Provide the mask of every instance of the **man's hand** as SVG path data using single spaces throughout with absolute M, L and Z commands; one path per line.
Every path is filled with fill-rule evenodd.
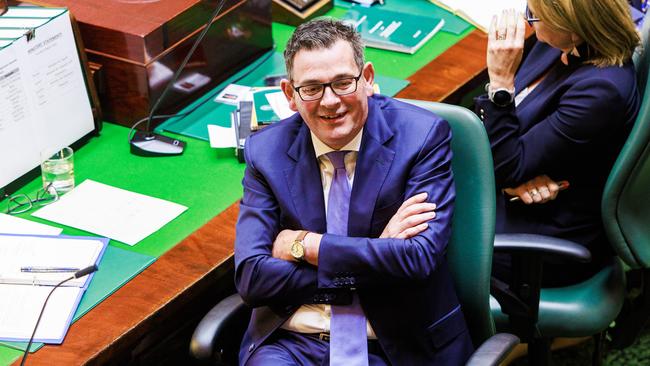
M 296 260 L 291 253 L 291 247 L 294 241 L 299 235 L 300 231 L 297 231 L 285 229 L 280 232 L 273 243 L 272 257 L 288 261 L 296 262 Z M 322 234 L 320 234 L 309 232 L 305 237 L 303 241 L 305 252 L 304 260 L 308 263 L 317 266 L 318 264 L 318 256 Z
M 545 175 L 541 175 L 514 188 L 507 188 L 502 191 L 508 195 L 512 196 L 511 201 L 520 200 L 525 204 L 540 203 L 545 203 L 556 198 L 560 190 L 565 189 L 569 187 L 569 181 L 562 181 L 556 182 Z
M 400 207 L 390 220 L 381 234 L 380 238 L 387 238 L 408 239 L 427 229 L 428 225 L 427 222 L 435 217 L 435 212 L 436 204 L 426 202 L 427 197 L 427 193 L 425 192 L 416 195 L 406 200 Z
M 291 254 L 291 247 L 294 241 L 297 237 L 300 231 L 288 230 L 285 229 L 280 232 L 276 238 L 273 244 L 272 252 L 272 256 L 275 258 L 281 259 L 289 261 L 295 261 L 295 258 Z

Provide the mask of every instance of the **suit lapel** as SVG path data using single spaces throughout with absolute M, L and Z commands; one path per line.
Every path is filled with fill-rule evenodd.
M 284 171 L 285 176 L 295 209 L 296 216 L 299 220 L 303 229 L 319 233 L 324 233 L 326 229 L 326 224 L 324 203 L 322 187 L 321 176 L 310 135 L 309 130 L 303 121 L 296 139 L 287 152 L 290 158 L 296 162 L 296 165 L 292 166 Z
M 365 237 L 370 235 L 372 217 L 379 192 L 387 176 L 393 161 L 395 152 L 384 145 L 393 135 L 393 134 L 382 114 L 378 102 L 370 97 L 368 118 L 364 128 L 359 154 L 357 160 L 351 196 L 348 226 L 348 235 L 355 237 Z
M 527 57 L 521 69 L 518 73 L 515 82 L 515 88 L 517 93 L 525 88 L 547 71 L 559 60 L 561 53 L 559 50 L 549 50 L 551 47 L 545 44 L 538 43 L 534 49 Z

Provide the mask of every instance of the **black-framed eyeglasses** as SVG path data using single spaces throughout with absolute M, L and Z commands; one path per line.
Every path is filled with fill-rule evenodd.
M 358 76 L 354 77 L 346 77 L 334 80 L 328 83 L 317 83 L 300 86 L 292 86 L 293 88 L 299 95 L 303 101 L 312 101 L 321 99 L 324 94 L 325 87 L 330 87 L 333 93 L 338 96 L 342 96 L 354 93 L 357 89 L 358 82 L 361 77 L 363 71 L 362 69 Z
M 20 214 L 31 210 L 35 205 L 40 206 L 45 206 L 58 200 L 59 196 L 56 190 L 52 185 L 51 181 L 46 187 L 38 191 L 35 199 L 30 198 L 27 194 L 16 194 L 8 197 L 8 201 L 6 213 L 12 215 Z
M 540 19 L 534 16 L 528 5 L 527 5 L 525 9 L 525 19 L 532 28 L 533 24 L 533 23 L 541 21 L 540 20 Z

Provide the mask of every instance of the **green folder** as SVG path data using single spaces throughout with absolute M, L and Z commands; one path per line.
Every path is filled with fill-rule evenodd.
M 255 113 L 258 124 L 268 124 L 279 121 L 280 117 L 274 112 L 266 96 L 267 94 L 280 92 L 280 88 L 265 88 L 253 92 L 253 102 L 255 109 Z
M 383 9 L 391 11 L 401 12 L 407 14 L 413 14 L 428 17 L 444 19 L 445 23 L 440 31 L 455 35 L 460 35 L 473 26 L 460 17 L 447 10 L 440 7 L 427 0 L 387 0 L 384 5 L 374 5 L 373 8 Z M 356 6 L 353 4 L 343 0 L 334 0 L 335 7 L 346 9 Z
M 73 322 L 80 318 L 102 301 L 121 287 L 156 260 L 156 258 L 148 255 L 132 252 L 109 245 L 106 250 L 99 264 L 99 269 L 95 274 L 82 299 L 73 318 Z M 26 350 L 27 342 L 0 342 L 0 344 L 8 347 L 22 351 Z M 31 343 L 30 352 L 34 352 L 42 347 L 44 343 Z M 0 347 L 0 360 L 2 359 L 4 350 Z
M 412 54 L 418 50 L 427 42 L 443 27 L 445 20 L 440 18 L 434 18 L 383 9 L 379 7 L 370 7 L 356 6 L 351 8 L 343 15 L 342 19 L 350 24 L 361 34 L 362 38 L 367 46 L 377 48 Z

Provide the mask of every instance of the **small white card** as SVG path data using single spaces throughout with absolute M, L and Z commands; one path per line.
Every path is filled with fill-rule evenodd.
M 237 106 L 238 104 L 243 98 L 246 93 L 250 91 L 251 87 L 234 84 L 229 84 L 224 90 L 219 93 L 215 99 L 216 102 L 218 102 Z
M 33 213 L 34 216 L 87 231 L 96 234 L 120 241 L 129 245 L 134 245 L 153 233 L 185 211 L 187 207 L 179 204 L 107 185 L 90 180 L 86 180 L 71 191 L 62 196 L 59 200 Z
M 283 92 L 279 91 L 280 92 L 270 93 L 266 94 L 265 96 L 273 110 L 276 115 L 282 119 L 288 118 L 289 117 L 296 113 L 296 112 L 290 109 L 289 104 Z
M 234 127 L 224 127 L 216 125 L 207 125 L 210 144 L 211 148 L 231 148 L 236 147 L 236 132 Z

